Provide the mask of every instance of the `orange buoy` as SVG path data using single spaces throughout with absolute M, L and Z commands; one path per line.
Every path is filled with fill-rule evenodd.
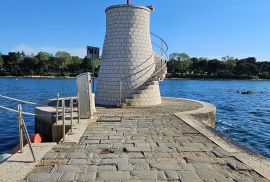
M 31 142 L 34 143 L 42 143 L 42 138 L 40 134 L 39 133 L 35 134 L 35 135 L 30 137 Z M 19 144 L 17 146 L 12 149 L 11 154 L 13 154 L 17 153 L 20 149 Z M 25 138 L 23 142 L 24 146 L 28 144 L 28 142 Z
M 34 143 L 42 143 L 42 139 L 40 134 L 39 133 L 35 134 L 32 138 L 31 136 L 31 142 Z

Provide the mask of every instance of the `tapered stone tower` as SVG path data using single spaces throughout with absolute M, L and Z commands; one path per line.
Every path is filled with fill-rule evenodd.
M 151 11 L 149 8 L 141 6 L 125 5 L 115 5 L 117 6 L 112 6 L 106 9 L 106 34 L 102 53 L 101 62 L 96 92 L 96 104 L 107 106 L 118 106 L 124 103 L 135 106 L 143 106 L 160 104 L 161 100 L 158 80 L 153 78 L 156 68 L 155 56 L 154 56 L 152 47 L 150 31 L 150 15 Z

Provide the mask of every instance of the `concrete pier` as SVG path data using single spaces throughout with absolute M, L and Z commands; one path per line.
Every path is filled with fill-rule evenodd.
M 155 107 L 114 109 L 102 108 L 97 108 L 96 118 L 103 116 L 102 122 L 89 123 L 78 144 L 71 142 L 61 143 L 53 147 L 53 149 L 44 156 L 40 163 L 25 179 L 29 181 L 131 181 L 190 181 L 194 182 L 205 181 L 243 181 L 247 182 L 252 181 L 269 181 L 269 169 L 270 164 L 269 160 L 242 150 L 239 146 L 233 144 L 228 140 L 226 140 L 202 122 L 208 123 L 211 126 L 215 117 L 215 107 L 210 104 L 188 100 L 163 98 L 163 104 Z M 123 120 L 118 120 L 113 117 L 123 116 Z M 199 116 L 205 119 L 198 121 Z M 253 157 L 254 160 L 248 160 Z

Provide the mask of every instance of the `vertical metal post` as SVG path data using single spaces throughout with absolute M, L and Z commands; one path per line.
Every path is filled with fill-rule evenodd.
M 70 123 L 71 127 L 71 133 L 73 133 L 73 97 L 71 97 L 70 100 L 70 110 L 71 114 L 70 112 L 71 120 L 70 122 L 72 123 Z
M 127 4 L 130 5 L 130 1 L 132 0 L 127 0 Z
M 62 120 L 63 124 L 62 122 L 62 127 L 63 131 L 62 129 L 63 134 L 62 132 L 63 136 L 63 143 L 65 140 L 65 101 L 66 100 L 62 99 Z
M 18 106 L 18 121 L 19 135 L 19 143 L 20 151 L 22 154 L 23 150 L 23 138 L 22 123 L 22 107 L 20 103 Z
M 123 106 L 122 105 L 122 81 L 120 81 L 119 84 L 119 105 L 120 103 L 119 107 Z
M 80 97 L 78 92 L 77 101 L 77 105 L 78 103 L 77 109 L 78 119 L 78 123 L 80 123 Z
M 33 150 L 31 142 L 28 131 L 27 130 L 25 123 L 23 119 L 21 119 L 22 125 L 22 129 L 23 127 L 26 138 L 27 139 L 31 154 L 32 154 L 33 161 L 36 162 L 35 156 Z
M 57 95 L 56 108 L 56 123 L 58 123 L 59 116 L 58 112 L 59 114 L 59 92 Z
M 93 75 L 92 82 L 92 93 L 95 93 L 94 88 L 94 80 L 95 74 L 95 70 L 96 69 L 92 68 Z

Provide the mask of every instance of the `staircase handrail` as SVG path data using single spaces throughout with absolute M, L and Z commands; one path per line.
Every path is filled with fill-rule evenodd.
M 167 55 L 168 50 L 168 46 L 166 42 L 159 36 L 151 32 L 151 35 L 153 35 L 159 39 L 160 39 L 163 44 L 165 44 L 166 49 L 165 50 L 161 47 L 155 43 L 153 41 L 152 44 L 153 44 L 162 50 L 163 54 L 159 57 L 160 58 L 143 69 L 140 70 L 128 76 L 121 79 L 120 81 L 122 81 L 122 82 L 128 78 L 132 77 L 132 76 L 136 75 L 141 72 L 145 70 L 151 66 L 151 67 L 146 73 L 141 76 L 143 76 L 150 71 L 155 64 L 159 61 L 163 59 L 162 58 L 166 55 Z M 131 70 L 134 70 L 139 67 L 143 65 L 154 56 L 154 53 L 152 53 L 150 57 L 146 59 L 147 60 L 143 62 L 143 63 L 136 67 Z M 141 78 L 140 76 L 139 78 Z
M 156 43 L 152 41 L 152 44 L 158 47 L 162 52 L 161 56 L 156 60 L 152 63 L 146 67 L 128 76 L 121 79 L 120 80 L 120 85 L 119 83 L 120 89 L 119 95 L 120 107 L 122 104 L 122 87 L 123 81 L 127 81 L 127 79 L 140 73 L 148 69 L 144 74 L 132 81 L 134 81 L 142 77 L 148 73 L 156 64 L 158 62 L 163 60 L 161 59 L 165 56 L 167 56 L 168 48 L 168 46 L 164 39 L 163 39 L 159 36 L 151 32 L 151 35 L 155 36 L 157 38 L 161 41 L 161 43 L 165 45 L 166 49 L 165 50 L 160 46 L 156 44 Z M 165 60 L 165 64 L 157 71 L 153 73 L 150 77 L 137 84 L 133 86 L 128 88 L 129 89 L 133 88 L 133 87 L 138 85 L 141 84 L 145 83 L 148 79 L 154 76 L 159 72 L 164 69 L 167 63 L 167 60 Z M 148 59 L 138 66 L 132 69 L 133 70 L 134 70 L 139 67 L 143 65 L 154 56 L 154 53 L 152 53 L 150 57 Z

